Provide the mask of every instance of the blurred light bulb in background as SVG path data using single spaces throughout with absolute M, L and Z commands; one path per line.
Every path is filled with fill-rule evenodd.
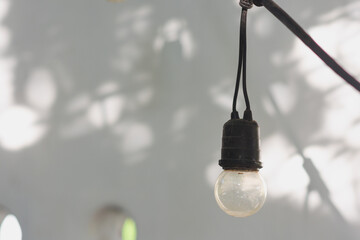
M 253 215 L 261 209 L 265 201 L 267 193 L 266 185 L 262 177 L 258 171 L 234 170 L 224 170 L 219 176 L 216 182 L 214 191 L 216 200 L 220 208 L 226 213 L 232 216 L 237 217 L 245 217 Z

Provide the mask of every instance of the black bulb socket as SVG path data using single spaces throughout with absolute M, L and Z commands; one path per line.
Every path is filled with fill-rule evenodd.
M 256 121 L 235 118 L 231 119 L 224 124 L 222 141 L 221 158 L 219 161 L 219 165 L 225 170 L 235 170 L 256 171 L 263 167 L 260 161 L 260 146 L 259 127 Z

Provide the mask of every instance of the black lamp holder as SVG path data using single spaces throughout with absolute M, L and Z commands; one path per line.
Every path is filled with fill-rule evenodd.
M 233 107 L 230 120 L 224 124 L 223 132 L 221 158 L 219 165 L 225 170 L 233 170 L 256 171 L 262 167 L 260 160 L 260 147 L 259 128 L 257 122 L 252 119 L 252 113 L 250 107 L 250 103 L 247 92 L 246 83 L 246 28 L 247 10 L 251 8 L 254 4 L 257 6 L 263 6 L 277 18 L 320 58 L 324 63 L 348 83 L 360 92 L 360 83 L 352 76 L 347 72 L 308 35 L 300 25 L 293 20 L 289 15 L 272 0 L 240 0 L 240 5 L 242 9 L 240 21 L 239 54 L 238 68 L 234 95 L 233 102 Z M 240 118 L 236 108 L 237 99 L 240 82 L 241 69 L 243 79 L 242 86 L 246 107 L 242 120 Z

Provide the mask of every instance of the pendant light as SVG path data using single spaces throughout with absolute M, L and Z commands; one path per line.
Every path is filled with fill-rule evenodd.
M 360 91 L 360 83 L 348 73 L 317 44 L 290 16 L 275 3 L 271 0 L 240 0 L 240 6 L 242 7 L 240 20 L 239 55 L 238 67 L 232 108 L 231 119 L 224 124 L 222 141 L 221 158 L 218 163 L 224 170 L 219 176 L 216 182 L 214 191 L 216 200 L 220 208 L 226 213 L 235 217 L 246 217 L 254 214 L 261 209 L 265 201 L 267 193 L 266 185 L 259 172 L 262 167 L 260 160 L 260 146 L 259 127 L 256 121 L 253 120 L 246 84 L 246 30 L 247 10 L 251 8 L 254 4 L 257 6 L 263 6 L 268 10 L 294 33 L 298 37 L 335 72 L 358 91 Z M 241 74 L 242 76 L 242 88 L 246 106 L 242 119 L 239 116 L 236 107 Z

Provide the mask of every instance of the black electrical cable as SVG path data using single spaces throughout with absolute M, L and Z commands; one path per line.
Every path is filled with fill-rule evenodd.
M 243 84 L 242 86 L 244 98 L 246 106 L 246 110 L 244 111 L 243 118 L 245 120 L 252 121 L 252 114 L 250 104 L 250 102 L 247 91 L 247 87 L 246 82 L 247 82 L 246 77 L 246 66 L 247 60 L 246 62 L 247 48 L 247 38 L 246 31 L 247 13 L 247 9 L 252 7 L 252 2 L 248 2 L 245 0 L 246 4 L 242 3 L 245 1 L 240 1 L 240 5 L 243 6 L 242 11 L 241 34 L 242 57 L 243 67 L 243 72 L 242 77 L 243 75 Z
M 291 31 L 302 41 L 329 67 L 349 84 L 359 91 L 360 91 L 360 82 L 358 81 L 341 67 L 338 63 L 321 48 L 302 28 L 298 23 L 294 20 L 281 8 L 272 0 L 253 0 L 253 3 L 258 6 L 264 6 L 268 10 L 278 19 Z
M 239 39 L 239 49 L 238 64 L 237 75 L 236 79 L 236 83 L 234 93 L 232 110 L 231 117 L 233 119 L 238 119 L 239 117 L 238 113 L 236 109 L 238 93 L 239 89 L 241 73 L 242 63 L 242 33 L 241 29 L 242 21 L 242 15 L 240 18 L 240 22 Z
M 247 45 L 246 38 L 246 29 L 247 9 L 249 8 L 253 5 L 247 6 L 249 5 L 243 6 L 241 3 L 242 8 L 240 20 L 240 25 L 239 48 L 239 55 L 237 75 L 233 101 L 233 111 L 231 115 L 231 119 L 235 119 L 239 118 L 238 111 L 237 113 L 236 107 L 239 87 L 240 83 L 241 71 L 242 70 L 243 83 L 242 86 L 244 98 L 245 100 L 246 108 L 243 119 L 252 121 L 252 117 L 249 98 L 247 93 L 246 80 L 246 49 Z
M 242 38 L 241 37 L 242 45 L 241 43 L 242 49 L 242 57 L 243 67 L 242 71 L 243 71 L 242 75 L 243 79 L 243 83 L 242 88 L 243 86 L 243 92 L 247 110 L 250 110 L 250 103 L 247 92 L 246 81 L 246 55 L 247 45 L 246 28 L 247 10 L 243 8 L 242 11 L 242 17 L 241 15 L 242 22 L 241 26 Z
M 253 3 L 258 6 L 263 6 L 273 14 L 278 19 L 302 41 L 329 67 L 336 73 L 357 90 L 360 91 L 360 82 L 358 81 L 347 72 L 330 56 L 302 29 L 300 25 L 294 20 L 282 9 L 274 2 L 271 0 L 240 0 L 240 5 L 242 8 L 240 23 L 239 50 L 239 55 L 238 66 L 235 89 L 233 101 L 233 107 L 231 115 L 231 119 L 238 119 L 239 115 L 236 109 L 237 100 L 241 74 L 241 69 L 243 80 L 242 86 L 246 107 L 243 117 L 244 120 L 252 120 L 252 116 L 249 98 L 247 93 L 246 80 L 246 50 L 247 46 L 246 31 L 247 10 L 252 7 Z

